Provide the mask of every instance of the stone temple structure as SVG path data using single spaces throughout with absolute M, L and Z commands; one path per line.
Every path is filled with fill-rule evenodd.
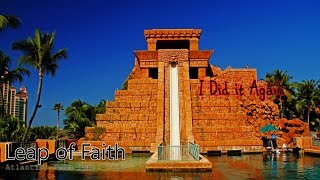
M 98 114 L 96 118 L 97 127 L 86 127 L 86 136 L 82 138 L 83 142 L 89 142 L 94 146 L 100 146 L 102 142 L 109 144 L 117 143 L 129 153 L 135 151 L 148 151 L 155 152 L 157 147 L 161 144 L 174 146 L 187 144 L 191 142 L 199 145 L 201 153 L 216 150 L 240 149 L 245 152 L 256 152 L 262 150 L 262 142 L 259 130 L 261 126 L 275 120 L 278 113 L 278 107 L 267 98 L 282 92 L 275 88 L 267 87 L 265 83 L 257 81 L 256 69 L 249 68 L 244 64 L 243 68 L 239 69 L 229 67 L 224 70 L 209 64 L 209 60 L 214 50 L 199 50 L 200 29 L 153 29 L 144 31 L 148 49 L 134 51 L 135 57 L 135 65 L 127 80 L 127 87 L 120 90 L 116 90 L 114 100 L 106 103 L 106 114 Z M 257 125 L 248 122 L 257 115 L 249 112 L 248 107 L 253 104 L 259 104 L 266 108 L 256 112 L 260 119 L 261 123 Z

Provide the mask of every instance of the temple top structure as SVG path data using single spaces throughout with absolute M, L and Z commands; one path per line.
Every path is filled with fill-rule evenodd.
M 200 29 L 152 29 L 150 30 L 144 30 L 144 34 L 146 39 L 175 39 L 173 40 L 182 39 L 188 39 L 195 38 L 199 39 L 201 35 L 202 30 Z
M 153 29 L 149 30 L 144 30 L 144 34 L 148 45 L 148 50 L 169 49 L 183 49 L 194 50 L 198 50 L 198 44 L 202 30 L 200 29 Z

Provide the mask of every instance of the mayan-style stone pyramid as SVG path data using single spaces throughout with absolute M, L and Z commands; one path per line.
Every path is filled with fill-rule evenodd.
M 274 104 L 265 97 L 260 87 L 261 83 L 257 81 L 256 70 L 244 66 L 240 69 L 228 67 L 224 70 L 209 64 L 209 60 L 214 50 L 199 50 L 200 29 L 153 29 L 144 31 L 145 38 L 149 49 L 135 51 L 135 65 L 127 81 L 127 88 L 115 92 L 114 100 L 106 104 L 106 113 L 97 115 L 97 127 L 86 128 L 86 136 L 81 141 L 90 141 L 91 145 L 100 146 L 102 141 L 108 144 L 117 143 L 128 152 L 137 151 L 154 151 L 159 144 L 170 145 L 175 141 L 182 145 L 191 142 L 198 144 L 202 153 L 212 150 L 224 150 L 232 148 L 241 149 L 245 151 L 262 150 L 262 144 L 256 127 L 247 125 L 248 116 L 244 105 L 249 98 L 255 96 L 255 101 L 269 103 L 273 108 Z M 270 113 L 278 112 L 276 105 Z M 269 119 L 275 118 L 268 115 Z

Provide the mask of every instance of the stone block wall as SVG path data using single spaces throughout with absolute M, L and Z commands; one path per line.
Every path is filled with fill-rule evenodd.
M 128 90 L 116 90 L 114 100 L 106 103 L 106 114 L 98 114 L 96 118 L 97 127 L 86 128 L 86 134 L 84 139 L 82 142 L 88 142 L 84 140 L 97 141 L 104 141 L 112 145 L 116 143 L 125 148 L 129 152 L 133 150 L 150 150 L 151 144 L 155 143 L 155 139 L 157 131 L 157 92 L 158 83 L 157 79 L 145 78 L 139 79 L 128 79 Z M 143 74 L 148 73 L 137 69 Z M 95 142 L 91 142 L 98 146 L 100 145 Z
M 218 149 L 226 150 L 231 148 L 240 148 L 244 150 L 251 151 L 260 150 L 262 142 L 256 135 L 255 127 L 246 125 L 247 114 L 243 106 L 242 97 L 236 93 L 235 89 L 242 85 L 244 94 L 248 94 L 253 81 L 256 80 L 256 69 L 228 69 L 224 71 L 217 71 L 211 65 L 214 75 L 213 77 L 205 76 L 198 79 L 187 79 L 180 82 L 179 86 L 181 105 L 181 135 L 182 141 L 194 141 L 201 146 L 201 152 L 205 152 Z M 114 100 L 106 103 L 106 114 L 97 114 L 97 127 L 86 128 L 86 136 L 80 142 L 90 142 L 96 146 L 101 146 L 100 140 L 110 145 L 117 143 L 128 152 L 136 150 L 151 150 L 153 145 L 158 144 L 162 140 L 168 142 L 169 124 L 169 108 L 168 104 L 163 110 L 158 109 L 169 103 L 168 82 L 168 75 L 159 76 L 159 79 L 146 78 L 141 74 L 148 74 L 145 70 L 138 68 L 137 63 L 128 81 L 128 90 L 116 90 Z M 228 95 L 210 93 L 210 81 L 215 81 L 221 90 L 227 86 L 228 91 Z M 189 74 L 189 65 L 183 66 L 179 74 L 179 80 L 185 79 Z M 158 87 L 164 88 L 164 94 L 159 93 L 163 99 L 158 99 L 159 92 L 163 92 Z M 185 101 L 190 102 L 190 111 L 187 111 L 188 106 L 184 105 Z M 169 74 L 165 65 L 164 68 L 161 73 Z M 158 117 L 160 112 L 164 113 L 164 120 Z M 203 80 L 202 89 L 200 94 L 200 80 Z M 190 116 L 190 122 L 186 118 L 188 117 L 187 112 Z
M 250 151 L 259 150 L 262 144 L 261 140 L 255 136 L 255 131 L 253 126 L 247 126 L 246 121 L 247 116 L 241 104 L 242 100 L 241 96 L 236 94 L 235 88 L 239 88 L 239 85 L 242 84 L 245 94 L 249 93 L 248 90 L 254 80 L 256 80 L 256 71 L 253 69 L 229 69 L 216 73 L 213 69 L 214 77 L 207 77 L 200 79 L 191 80 L 191 88 L 192 124 L 192 130 L 194 137 L 195 143 L 199 144 L 201 148 L 201 152 L 206 152 L 210 150 L 215 150 L 240 149 Z M 212 82 L 215 81 L 220 89 L 217 93 L 210 93 L 210 91 L 214 92 L 216 85 Z M 223 94 L 222 89 L 227 89 L 227 94 Z M 213 87 L 210 88 L 210 80 Z M 200 80 L 203 81 L 201 86 Z

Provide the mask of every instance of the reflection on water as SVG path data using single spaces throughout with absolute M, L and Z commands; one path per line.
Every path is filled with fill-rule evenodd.
M 49 179 L 66 179 L 70 180 L 75 179 L 185 179 L 188 177 L 193 177 L 190 179 L 277 179 L 298 179 L 318 179 L 320 176 L 320 158 L 316 157 L 304 156 L 303 158 L 299 158 L 292 154 L 280 153 L 282 154 L 263 154 L 235 156 L 224 156 L 207 157 L 213 164 L 213 168 L 212 173 L 177 173 L 155 172 L 145 172 L 145 164 L 151 155 L 135 157 L 128 155 L 124 161 L 93 161 L 89 160 L 83 161 L 76 159 L 72 161 L 64 161 L 49 162 L 43 165 L 41 170 L 35 171 L 23 171 L 1 170 L 0 174 L 0 178 L 29 179 L 36 179 L 40 178 Z

